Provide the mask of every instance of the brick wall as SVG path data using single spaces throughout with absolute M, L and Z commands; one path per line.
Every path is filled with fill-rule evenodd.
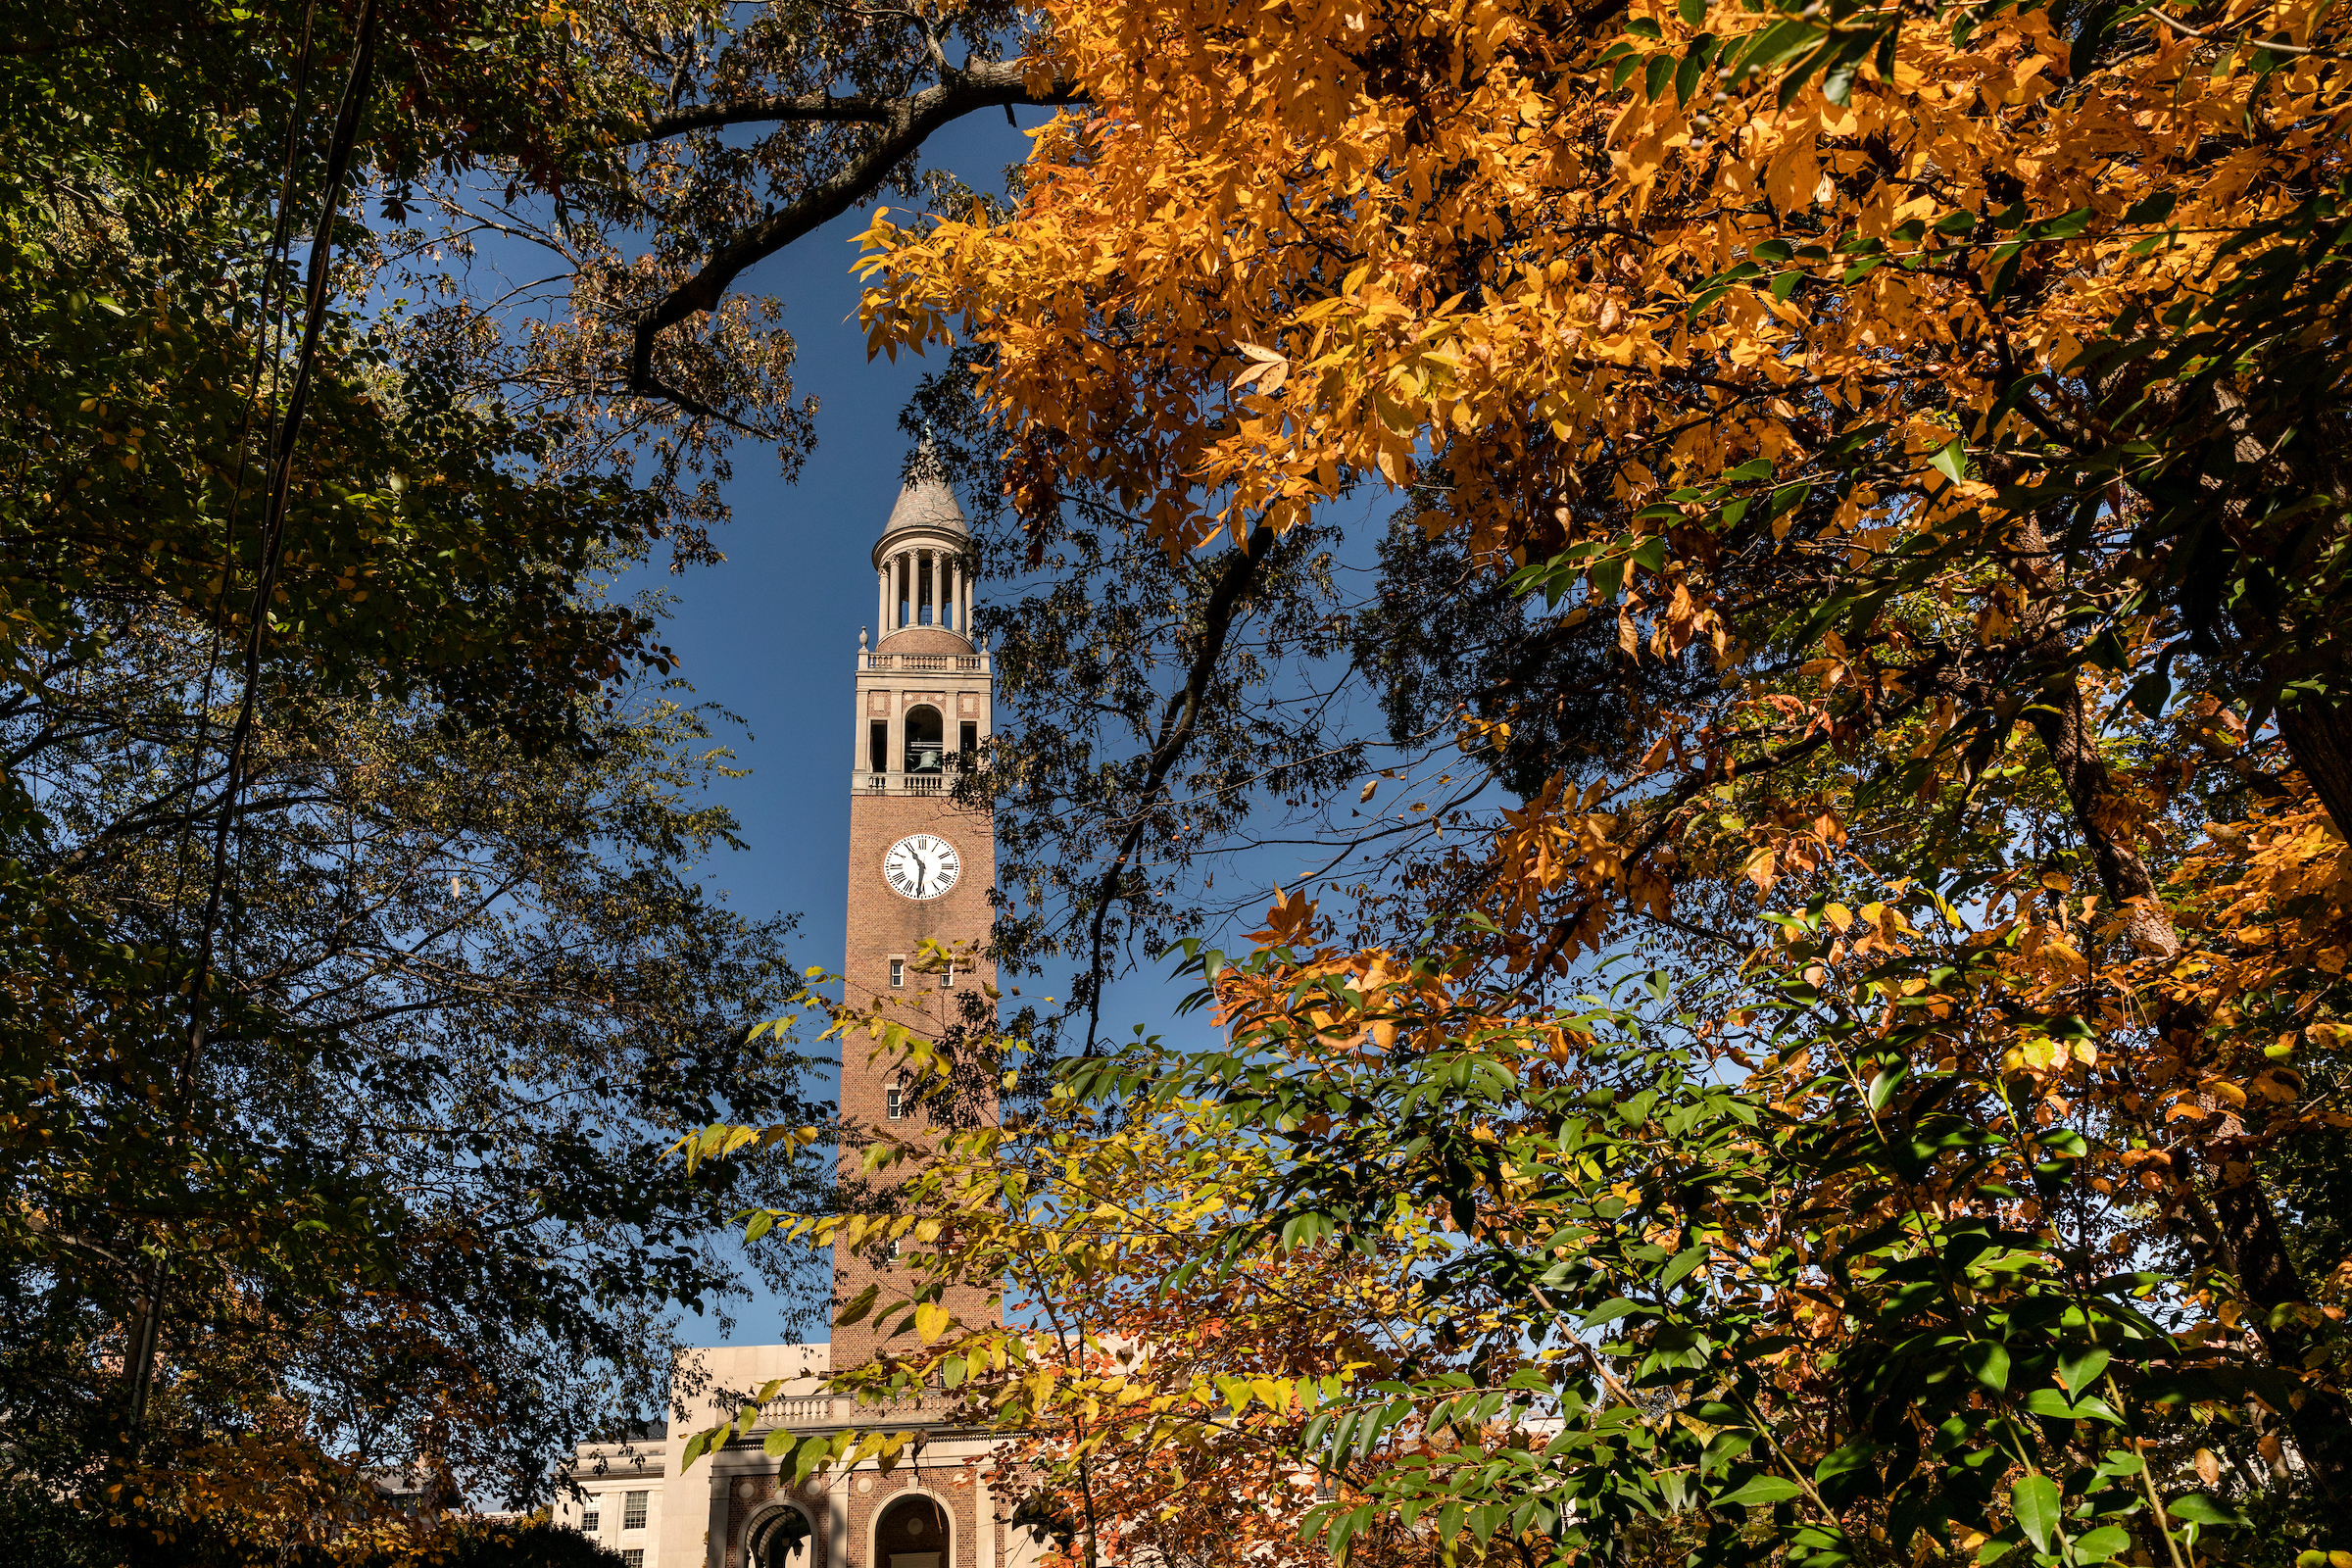
M 911 1464 L 883 1475 L 867 1469 L 851 1475 L 816 1476 L 795 1489 L 770 1473 L 737 1480 L 728 1506 L 724 1568 L 748 1568 L 748 1534 L 775 1501 L 798 1507 L 813 1527 L 809 1557 L 792 1564 L 792 1568 L 831 1568 L 829 1540 L 836 1516 L 846 1519 L 847 1535 L 844 1562 L 865 1568 L 888 1568 L 888 1563 L 872 1561 L 875 1527 L 885 1507 L 914 1490 L 940 1503 L 951 1521 L 951 1544 L 942 1568 L 980 1568 L 980 1529 L 999 1534 L 989 1560 L 1004 1563 L 1000 1524 L 981 1510 L 976 1469 L 968 1462 L 950 1466 Z
M 845 999 L 855 1008 L 887 1000 L 887 1016 L 934 1039 L 959 1013 L 963 1001 L 994 980 L 994 965 L 982 960 L 968 971 L 958 968 L 952 990 L 939 989 L 940 975 L 919 973 L 913 967 L 922 940 L 984 945 L 992 916 L 987 895 L 995 877 L 993 823 L 989 814 L 961 809 L 945 796 L 853 796 L 848 883 Z M 882 861 L 891 845 L 912 833 L 932 833 L 956 845 L 962 866 L 956 886 L 940 898 L 920 902 L 900 896 L 883 878 Z M 840 1103 L 844 1117 L 868 1126 L 890 1126 L 905 1135 L 920 1126 L 919 1119 L 887 1122 L 888 1089 L 898 1076 L 888 1064 L 867 1061 L 871 1039 L 861 1033 L 845 1041 Z M 878 1280 L 885 1300 L 906 1290 L 888 1266 L 836 1250 L 835 1283 L 840 1299 L 848 1300 Z M 833 1331 L 833 1367 L 838 1371 L 870 1357 L 878 1347 L 871 1318 Z M 984 1291 L 958 1289 L 946 1301 L 960 1319 L 976 1320 L 989 1310 Z M 892 957 L 906 962 L 905 987 L 894 990 L 889 983 Z

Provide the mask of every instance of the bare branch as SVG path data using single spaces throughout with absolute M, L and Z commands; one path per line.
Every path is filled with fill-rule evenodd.
M 1100 1023 L 1103 941 L 1106 915 L 1117 895 L 1119 883 L 1135 857 L 1151 818 L 1151 808 L 1164 793 L 1168 775 L 1196 733 L 1197 720 L 1242 599 L 1275 541 L 1275 530 L 1261 520 L 1227 561 L 1203 610 L 1200 646 L 1183 689 L 1168 699 L 1139 799 L 1137 811 L 1098 888 L 1089 936 L 1091 984 L 1086 1053 L 1092 1055 Z
M 633 392 L 667 400 L 693 413 L 713 413 L 659 380 L 651 363 L 658 334 L 693 315 L 713 309 L 739 273 L 867 199 L 934 131 L 974 111 L 996 107 L 1063 105 L 1079 101 L 1081 96 L 1061 77 L 1032 88 L 1023 61 L 975 62 L 932 87 L 881 106 L 883 134 L 848 167 L 750 226 L 710 257 L 699 271 L 642 314 L 636 321 L 628 384 Z M 859 117 L 828 114 L 817 104 L 804 114 L 770 115 L 767 119 L 852 120 Z M 770 107 L 783 108 L 806 100 L 770 100 Z M 828 98 L 833 105 L 859 101 Z
M 818 122 L 890 123 L 904 100 L 864 94 L 839 95 L 821 90 L 784 97 L 756 97 L 667 113 L 651 121 L 637 141 L 651 143 L 698 130 L 749 123 Z

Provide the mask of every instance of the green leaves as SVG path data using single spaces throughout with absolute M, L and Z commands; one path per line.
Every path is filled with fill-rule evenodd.
M 2049 1553 L 2061 1522 L 2060 1494 L 2056 1485 L 2046 1474 L 2032 1473 L 2019 1477 L 2012 1487 L 2012 1501 L 2016 1519 L 2038 1552 Z
M 2077 1355 L 2061 1359 L 2057 1371 L 2058 1378 L 2070 1395 L 2078 1396 L 2104 1373 L 2112 1358 L 2110 1351 L 2094 1348 Z
M 1669 1290 L 1692 1273 L 1706 1259 L 1707 1250 L 1701 1246 L 1690 1248 L 1676 1254 L 1658 1276 L 1657 1285 L 1660 1290 Z
M 1606 1302 L 1588 1313 L 1583 1317 L 1579 1325 L 1581 1329 L 1589 1330 L 1614 1322 L 1642 1310 L 1639 1303 L 1620 1298 Z
M 2135 1544 L 2131 1534 L 2121 1526 L 2107 1525 L 2089 1530 L 2074 1537 L 2069 1544 L 2078 1562 L 2092 1563 L 2111 1561 L 2125 1557 L 2133 1549 Z
M 2095 1397 L 2084 1397 L 2073 1404 L 2057 1390 L 2044 1388 L 2031 1391 L 2026 1399 L 2026 1408 L 2034 1415 L 2049 1419 L 2066 1420 L 2090 1419 L 2121 1425 L 2122 1418 L 2103 1401 Z
M 1978 1382 L 1996 1392 L 2006 1389 L 2011 1366 L 2011 1358 L 2006 1347 L 1996 1343 L 1980 1342 L 1967 1346 L 1961 1356 L 1961 1362 Z
M 2166 1502 L 2166 1512 L 2172 1516 L 2198 1526 L 2245 1529 L 2248 1522 L 2242 1514 L 2205 1494 L 2193 1493 Z
M 1804 1491 L 1797 1483 L 1777 1475 L 1757 1474 L 1736 1489 L 1712 1499 L 1719 1506 L 1745 1507 L 1774 1505 L 1801 1495 Z
M 1955 437 L 1931 456 L 1931 465 L 1947 479 L 1956 484 L 1964 478 L 1966 460 L 1966 444 L 1963 438 Z

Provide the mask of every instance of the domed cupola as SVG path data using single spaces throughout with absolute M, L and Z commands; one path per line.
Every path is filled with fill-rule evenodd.
M 965 520 L 928 439 L 912 460 L 905 484 L 873 552 L 878 591 L 876 651 L 886 647 L 895 653 L 973 653 L 970 625 L 972 587 L 969 568 L 970 534 Z

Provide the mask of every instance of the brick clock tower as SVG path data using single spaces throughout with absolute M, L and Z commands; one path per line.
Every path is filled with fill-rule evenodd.
M 657 1441 L 578 1445 L 567 1471 L 581 1491 L 559 1503 L 558 1519 L 617 1549 L 628 1568 L 1037 1568 L 1045 1539 L 1006 1523 L 1017 1499 L 996 1468 L 993 1432 L 956 1425 L 956 1399 L 935 1390 L 881 1410 L 830 1394 L 827 1373 L 869 1361 L 880 1348 L 869 1317 L 820 1343 L 708 1347 L 681 1353 L 702 1382 L 693 1396 L 673 1389 L 671 1421 Z M 975 954 L 989 932 L 995 860 L 992 817 L 954 805 L 955 771 L 990 735 L 992 683 L 989 655 L 971 637 L 970 533 L 936 466 L 920 457 L 874 548 L 877 637 L 861 633 L 856 670 L 845 1000 L 854 1008 L 884 1003 L 887 1016 L 936 1040 L 993 979 L 993 967 Z M 676 1461 L 688 1434 L 733 1416 L 748 1393 L 775 1381 L 781 1391 L 760 1409 L 757 1426 L 805 1434 L 850 1429 L 920 1430 L 921 1438 L 889 1470 L 873 1459 L 797 1481 L 763 1450 L 763 1432 L 738 1437 L 691 1471 Z M 926 1125 L 920 1098 L 890 1061 L 868 1061 L 869 1036 L 845 1041 L 839 1102 L 848 1121 L 919 1140 Z M 899 1299 L 912 1284 L 885 1246 L 855 1254 L 836 1248 L 833 1287 L 845 1301 L 876 1283 L 884 1299 Z M 957 1289 L 946 1303 L 965 1323 L 994 1311 L 984 1291 Z M 924 941 L 962 947 L 954 969 L 922 962 Z M 844 1157 L 844 1178 L 858 1179 L 855 1152 Z
M 844 1001 L 855 1009 L 880 1004 L 885 1016 L 934 1039 L 966 1013 L 975 993 L 994 979 L 993 965 L 976 956 L 989 931 L 995 861 L 992 818 L 951 799 L 956 770 L 990 735 L 992 680 L 989 656 L 971 636 L 970 540 L 965 519 L 925 450 L 900 496 L 874 549 L 877 637 L 869 645 L 861 632 L 856 681 Z M 869 1038 L 861 1033 L 845 1040 L 839 1104 L 846 1120 L 906 1136 L 924 1124 L 915 1090 L 889 1061 L 868 1061 Z M 835 1250 L 837 1298 L 847 1301 L 877 1281 L 885 1300 L 901 1292 L 886 1250 Z M 838 1370 L 871 1357 L 877 1348 L 871 1317 L 833 1332 L 832 1365 Z M 989 1308 L 982 1293 L 958 1291 L 947 1302 L 964 1320 Z M 956 947 L 959 960 L 948 966 L 924 961 L 924 942 Z M 845 1176 L 856 1176 L 857 1154 L 845 1155 Z

